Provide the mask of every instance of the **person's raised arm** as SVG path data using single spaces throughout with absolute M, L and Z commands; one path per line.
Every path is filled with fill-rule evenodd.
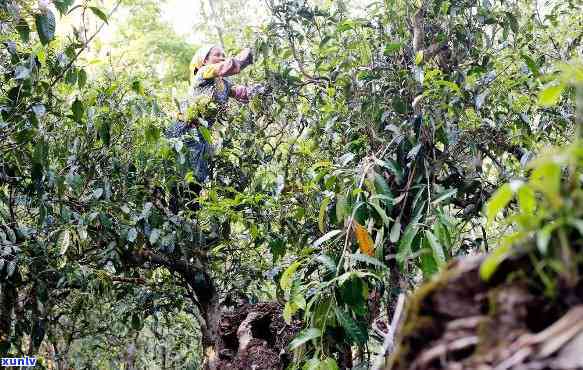
M 253 56 L 251 50 L 248 48 L 244 48 L 238 55 L 233 58 L 229 58 L 219 63 L 208 64 L 201 67 L 196 76 L 203 79 L 210 79 L 218 77 L 225 77 L 234 75 L 239 73 L 249 65 L 253 63 Z

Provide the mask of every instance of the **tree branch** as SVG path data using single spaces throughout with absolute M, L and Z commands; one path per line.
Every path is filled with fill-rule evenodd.
M 77 60 L 81 54 L 85 51 L 91 42 L 100 32 L 107 23 L 103 22 L 102 23 L 95 33 L 88 39 L 85 42 L 81 48 L 76 54 L 72 60 L 67 64 L 63 70 L 53 81 L 50 86 L 51 88 L 55 86 L 64 76 L 70 69 Z M 116 4 L 109 13 L 107 17 L 109 19 L 113 15 L 120 5 L 122 0 L 118 0 Z

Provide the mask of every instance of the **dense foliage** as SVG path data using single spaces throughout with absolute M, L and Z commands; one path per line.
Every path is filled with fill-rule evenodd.
M 543 255 L 552 238 L 566 239 L 565 224 L 580 230 L 580 172 L 571 172 L 569 192 L 560 193 L 561 164 L 580 160 L 580 144 L 555 161 L 530 162 L 543 147 L 571 143 L 576 135 L 575 102 L 582 79 L 581 48 L 583 13 L 574 1 L 552 1 L 544 5 L 529 1 L 371 1 L 359 17 L 341 0 L 318 5 L 296 0 L 267 0 L 269 19 L 260 29 L 226 38 L 225 33 L 245 27 L 225 26 L 214 39 L 235 50 L 234 41 L 254 43 L 257 62 L 245 80 L 264 83 L 267 91 L 244 106 L 233 105 L 215 128 L 202 132 L 216 147 L 211 179 L 197 200 L 189 189 L 195 179 L 185 162 L 186 148 L 180 139 L 165 139 L 164 130 L 178 116 L 177 105 L 185 94 L 188 60 L 195 49 L 159 19 L 160 4 L 150 0 L 117 2 L 108 11 L 89 1 L 0 1 L 0 249 L 0 355 L 38 355 L 44 366 L 113 367 L 123 362 L 129 366 L 198 368 L 216 342 L 217 322 L 222 310 L 243 302 L 280 301 L 286 322 L 299 317 L 305 328 L 289 346 L 295 351 L 294 365 L 310 369 L 367 368 L 388 349 L 382 346 L 399 294 L 411 291 L 456 256 L 489 251 L 503 241 L 482 269 L 487 279 L 516 239 L 536 236 Z M 104 56 L 105 45 L 88 48 L 119 7 L 133 12 Z M 56 35 L 56 14 L 80 14 L 82 23 L 67 34 Z M 506 205 L 515 210 L 518 227 L 495 218 Z M 572 260 L 565 247 L 559 262 Z M 553 274 L 545 291 L 553 296 Z

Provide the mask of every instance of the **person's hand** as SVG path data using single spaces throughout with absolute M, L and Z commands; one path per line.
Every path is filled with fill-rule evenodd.
M 252 50 L 249 48 L 244 48 L 236 57 L 236 59 L 242 63 L 243 68 L 248 65 L 253 64 L 254 60 Z
M 267 88 L 267 87 L 261 84 L 256 84 L 251 87 L 248 95 L 251 98 L 258 95 L 262 95 L 266 93 L 268 89 Z

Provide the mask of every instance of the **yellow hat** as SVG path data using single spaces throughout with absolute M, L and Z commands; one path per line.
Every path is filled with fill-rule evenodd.
M 195 72 L 203 66 L 205 61 L 207 57 L 210 52 L 216 45 L 204 45 L 197 50 L 192 59 L 190 65 L 190 77 L 192 78 Z

